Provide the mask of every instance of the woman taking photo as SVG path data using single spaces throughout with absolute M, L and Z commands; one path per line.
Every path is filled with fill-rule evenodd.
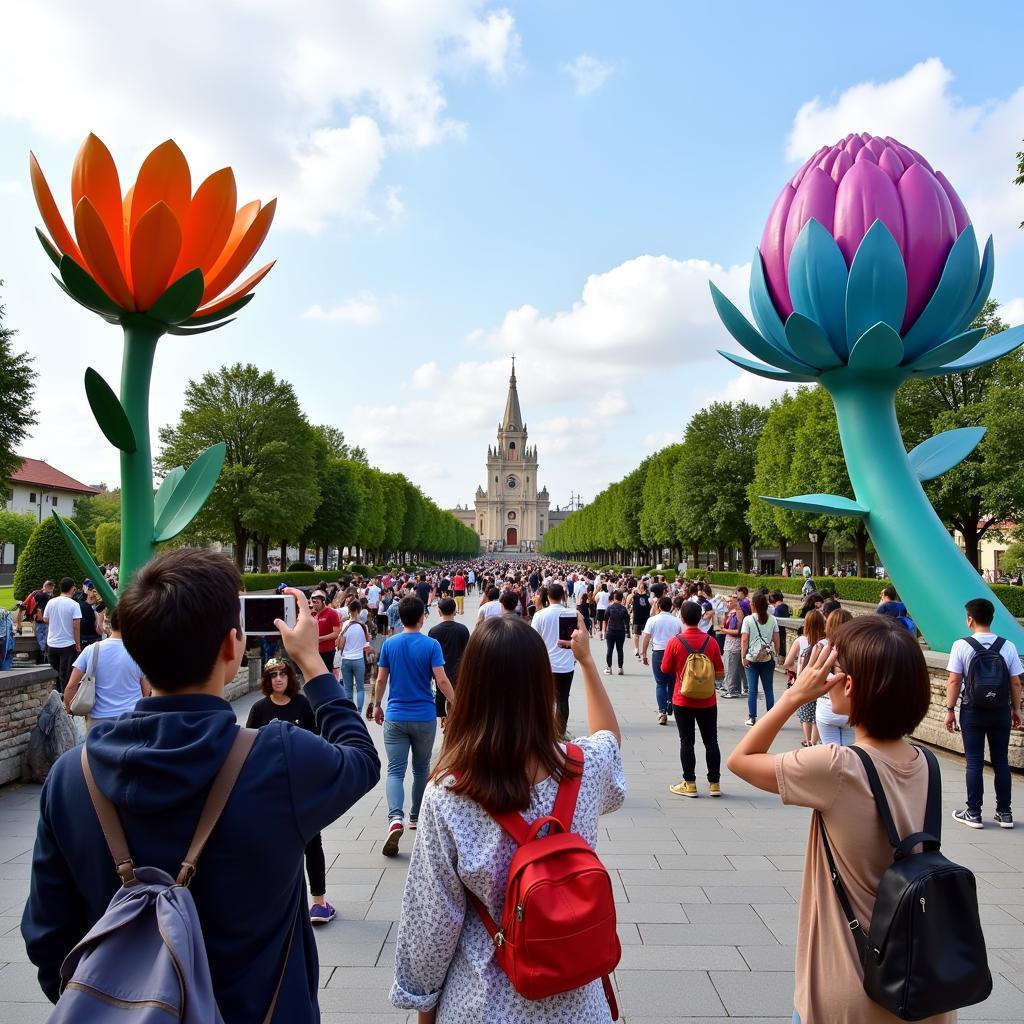
M 834 708 L 829 694 L 824 694 L 816 700 L 815 715 L 816 728 L 822 743 L 832 743 L 842 746 L 847 746 L 855 742 L 854 730 L 850 724 L 845 711 Z M 836 641 L 836 636 L 841 627 L 853 618 L 852 613 L 843 609 L 837 609 L 826 616 L 825 639 L 834 646 Z
M 306 697 L 299 692 L 300 684 L 291 663 L 273 658 L 264 665 L 261 676 L 261 688 L 265 696 L 251 706 L 245 728 L 261 728 L 277 718 L 313 732 L 318 732 L 312 708 Z M 321 835 L 317 834 L 305 847 L 305 863 L 312 901 L 309 913 L 311 924 L 326 924 L 335 918 L 335 910 L 326 899 L 326 864 Z
M 757 718 L 757 695 L 759 682 L 764 691 L 766 710 L 771 710 L 774 704 L 773 676 L 780 643 L 779 625 L 775 617 L 769 613 L 767 595 L 759 591 L 751 597 L 752 613 L 744 618 L 741 629 L 741 654 L 747 682 L 748 717 L 745 724 L 753 727 Z
M 460 665 L 458 697 L 449 713 L 443 750 L 422 801 L 418 836 L 407 875 L 395 955 L 395 981 L 389 997 L 396 1007 L 419 1010 L 419 1024 L 476 1024 L 480 1022 L 529 1021 L 533 1024 L 602 1024 L 611 1018 L 600 980 L 544 999 L 528 1000 L 515 990 L 495 959 L 495 946 L 467 895 L 468 888 L 495 920 L 501 920 L 508 870 L 517 846 L 488 813 L 520 812 L 528 823 L 552 813 L 560 779 L 576 772 L 567 766 L 565 747 L 558 742 L 561 729 L 554 712 L 555 688 L 546 646 L 539 633 L 515 616 L 486 619 L 473 633 Z M 619 808 L 625 794 L 618 722 L 591 655 L 588 634 L 576 629 L 570 645 L 584 677 L 590 735 L 573 741 L 583 750 L 584 762 L 572 828 L 593 848 L 597 845 L 599 816 Z
M 785 660 L 784 667 L 790 680 L 794 682 L 808 657 L 806 652 L 825 640 L 825 619 L 818 610 L 812 609 L 804 616 L 802 633 L 791 646 Z M 803 733 L 802 747 L 815 746 L 819 738 L 815 722 L 816 712 L 816 701 L 810 701 L 798 707 L 797 714 Z
M 834 636 L 835 644 L 817 648 L 793 686 L 740 742 L 727 761 L 729 770 L 755 787 L 779 795 L 785 804 L 809 807 L 819 813 L 812 815 L 805 858 L 796 947 L 795 1020 L 808 1024 L 895 1024 L 899 1019 L 869 999 L 863 988 L 863 973 L 854 938 L 831 881 L 821 833 L 824 828 L 858 921 L 871 921 L 880 878 L 893 861 L 891 850 L 862 764 L 855 751 L 836 745 L 822 745 L 775 755 L 769 753 L 772 742 L 799 705 L 829 694 L 835 710 L 848 715 L 859 746 L 869 754 L 878 772 L 900 836 L 923 831 L 928 785 L 928 765 L 923 753 L 904 739 L 923 719 L 929 707 L 931 690 L 927 668 L 919 644 L 899 622 L 879 615 L 863 615 L 843 625 Z M 929 1024 L 952 1024 L 955 1013 L 926 1018 Z

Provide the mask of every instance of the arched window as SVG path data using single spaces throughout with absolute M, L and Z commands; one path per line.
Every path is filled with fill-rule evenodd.
M 509 461 L 516 461 L 517 457 L 516 445 L 514 441 L 509 443 L 508 453 L 508 457 Z

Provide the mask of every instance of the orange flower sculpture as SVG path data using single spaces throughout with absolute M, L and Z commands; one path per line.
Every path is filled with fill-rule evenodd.
M 71 181 L 74 237 L 68 229 L 34 155 L 29 156 L 34 195 L 49 237 L 36 229 L 41 243 L 60 273 L 56 283 L 77 302 L 125 330 L 120 397 L 94 369 L 86 369 L 85 388 L 94 415 L 107 440 L 120 450 L 122 503 L 121 584 L 126 585 L 153 554 L 157 544 L 173 539 L 189 525 L 215 486 L 225 457 L 224 443 L 207 448 L 189 467 L 170 470 L 154 494 L 149 422 L 149 396 L 156 345 L 163 333 L 186 335 L 217 329 L 253 298 L 253 290 L 274 265 L 269 262 L 239 284 L 234 284 L 252 261 L 268 232 L 277 203 L 253 201 L 238 209 L 234 175 L 228 167 L 211 174 L 193 193 L 188 162 L 174 141 L 163 142 L 144 159 L 135 182 L 123 195 L 114 160 L 103 143 L 90 133 L 76 156 Z M 54 513 L 84 572 L 94 579 L 110 607 L 116 604 L 116 596 L 77 535 Z

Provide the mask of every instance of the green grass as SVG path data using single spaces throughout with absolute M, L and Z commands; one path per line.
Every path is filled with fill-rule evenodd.
M 0 586 L 0 607 L 6 608 L 10 610 L 14 608 L 15 602 L 13 594 L 13 586 Z

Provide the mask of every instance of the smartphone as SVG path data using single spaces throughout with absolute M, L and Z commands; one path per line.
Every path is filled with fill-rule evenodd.
M 290 627 L 295 627 L 297 612 L 295 598 L 291 595 L 240 595 L 241 611 L 241 624 L 243 633 L 249 635 L 278 635 L 279 631 L 275 624 L 275 619 L 281 619 Z
M 577 615 L 562 615 L 559 619 L 559 639 L 565 641 L 571 641 L 574 632 L 578 626 Z

